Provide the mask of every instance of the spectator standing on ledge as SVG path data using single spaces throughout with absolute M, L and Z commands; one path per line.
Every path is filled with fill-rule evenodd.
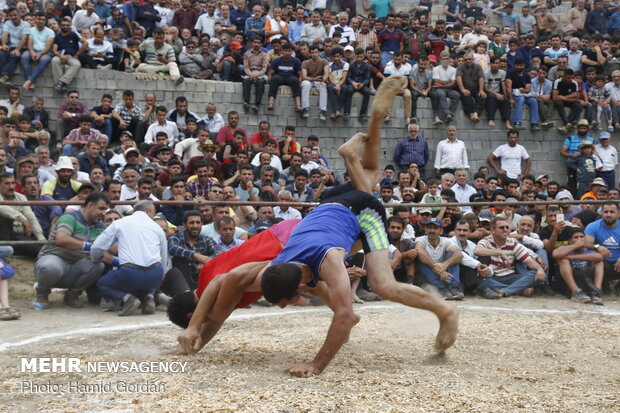
M 409 135 L 397 144 L 394 150 L 393 161 L 404 170 L 408 168 L 410 163 L 414 162 L 418 165 L 422 179 L 424 179 L 424 168 L 430 156 L 428 142 L 423 137 L 418 136 L 419 130 L 419 125 L 414 123 L 408 125 L 408 129 Z

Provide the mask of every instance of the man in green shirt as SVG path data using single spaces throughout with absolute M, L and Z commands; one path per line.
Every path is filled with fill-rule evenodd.
M 82 308 L 83 304 L 78 300 L 82 291 L 97 281 L 104 270 L 104 262 L 94 263 L 89 258 L 90 246 L 105 228 L 102 220 L 111 203 L 107 196 L 100 192 L 92 192 L 86 199 L 82 209 L 69 212 L 59 218 L 50 233 L 48 242 L 43 247 L 35 264 L 36 292 L 36 301 L 48 308 L 49 304 L 48 296 L 53 288 L 67 288 L 64 298 L 64 303 L 74 308 Z M 107 253 L 103 260 L 107 264 L 113 263 L 113 257 Z

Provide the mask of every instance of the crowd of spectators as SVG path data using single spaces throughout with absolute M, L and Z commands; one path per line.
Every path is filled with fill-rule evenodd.
M 288 3 L 273 8 L 257 2 L 134 1 L 121 4 L 70 0 L 66 6 L 28 1 L 5 10 L 0 51 L 0 82 L 7 86 L 7 98 L 0 100 L 0 200 L 57 200 L 74 202 L 67 206 L 0 206 L 0 239 L 48 241 L 44 246 L 17 245 L 14 252 L 35 258 L 36 303 L 47 308 L 51 288 L 67 288 L 64 303 L 77 309 L 83 291 L 104 310 L 129 314 L 140 305 L 146 314 L 173 293 L 195 287 L 201 265 L 280 219 L 303 218 L 326 190 L 348 180 L 346 172 L 333 170 L 321 152 L 318 136 L 297 137 L 294 126 L 287 126 L 282 137 L 272 135 L 268 120 L 261 121 L 256 131 L 243 126 L 239 112 L 218 113 L 216 102 L 197 109 L 184 96 L 176 96 L 174 108 L 161 105 L 152 92 L 137 98 L 131 90 L 123 91 L 120 103 L 107 93 L 91 108 L 70 85 L 78 70 L 120 70 L 169 75 L 177 85 L 186 77 L 243 83 L 243 111 L 259 113 L 265 86 L 269 86 L 265 118 L 273 111 L 279 86 L 290 86 L 299 116 L 310 117 L 310 92 L 318 90 L 319 119 L 350 117 L 354 92 L 363 95 L 358 117 L 365 122 L 371 97 L 385 76 L 402 75 L 404 80 L 398 95 L 403 97 L 408 135 L 397 146 L 376 193 L 385 204 L 425 202 L 433 207 L 390 206 L 388 228 L 393 244 L 393 268 L 399 281 L 433 286 L 447 299 L 461 299 L 473 291 L 486 298 L 561 292 L 580 302 L 602 303 L 602 294 L 620 274 L 619 192 L 614 179 L 618 153 L 610 141 L 620 125 L 620 53 L 614 25 L 620 15 L 613 3 L 594 1 L 585 12 L 583 0 L 577 0 L 563 27 L 549 11 L 555 2 L 539 2 L 514 14 L 510 4 L 447 1 L 442 19 L 431 19 L 431 3 L 422 2 L 407 13 L 395 13 L 390 1 L 374 0 L 362 7 L 370 13 L 358 16 L 353 1 L 340 12 Z M 132 206 L 110 205 L 110 201 L 141 200 L 135 225 L 147 227 L 145 215 L 155 219 L 167 235 L 167 252 L 159 256 L 165 271 L 162 285 L 120 288 L 96 280 L 108 279 L 118 251 L 100 251 L 94 261 L 89 251 L 98 236 L 119 219 L 132 214 Z M 524 104 L 530 108 L 530 129 L 551 128 L 554 110 L 562 121 L 558 129 L 567 136 L 559 152 L 566 160 L 567 182 L 550 181 L 546 174 L 532 175 L 537 168 L 518 141 Z M 453 123 L 460 102 L 471 122 L 480 122 L 483 111 L 492 127 L 497 109 L 507 130 L 507 141 L 488 154 L 487 165 L 472 175 L 466 149 Z M 21 89 L 36 89 L 36 79 L 51 63 L 56 89 L 68 97 L 52 115 L 38 96 L 27 108 L 21 100 Z M 418 98 L 431 98 L 434 125 L 447 124 L 446 139 L 438 142 L 432 168 L 428 143 L 422 136 L 416 115 Z M 484 205 L 492 201 L 576 200 L 610 200 L 604 205 Z M 307 201 L 304 207 L 229 206 L 226 201 Z M 365 283 L 355 281 L 352 299 L 376 299 Z M 27 79 L 20 88 L 10 83 L 20 61 Z M 352 259 L 351 278 L 363 277 L 363 263 Z M 153 206 L 155 200 L 191 201 L 195 204 Z M 14 309 L 3 301 L 1 319 L 16 318 Z M 475 206 L 444 207 L 443 202 L 476 202 Z M 502 18 L 498 28 L 485 24 L 494 13 Z M 153 262 L 130 263 L 125 262 L 148 272 Z M 142 304 L 129 298 L 142 291 Z M 58 119 L 56 129 L 49 128 L 51 117 Z M 199 203 L 201 199 L 219 202 L 214 206 Z M 13 249 L 0 247 L 6 258 Z M 117 238 L 105 236 L 106 244 Z

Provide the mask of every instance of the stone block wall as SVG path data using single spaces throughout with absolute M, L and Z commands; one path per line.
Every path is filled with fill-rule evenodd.
M 229 110 L 237 110 L 241 115 L 241 126 L 251 133 L 257 132 L 259 121 L 265 119 L 271 122 L 273 135 L 281 139 L 285 125 L 296 126 L 296 133 L 303 144 L 307 135 L 314 134 L 321 138 L 320 145 L 324 154 L 334 168 L 343 170 L 343 163 L 335 149 L 351 135 L 366 128 L 357 119 L 361 97 L 358 93 L 354 98 L 351 119 L 347 122 L 341 119 L 322 122 L 318 119 L 318 96 L 311 96 L 311 118 L 303 119 L 295 112 L 293 99 L 288 89 L 283 87 L 276 101 L 276 111 L 266 112 L 263 104 L 258 115 L 244 113 L 242 107 L 241 84 L 216 81 L 200 81 L 189 79 L 178 87 L 170 80 L 139 80 L 135 75 L 112 71 L 82 69 L 70 87 L 80 91 L 81 99 L 90 107 L 97 105 L 103 93 L 110 93 L 114 98 L 114 103 L 120 102 L 124 88 L 134 90 L 139 105 L 143 106 L 145 93 L 152 92 L 156 94 L 158 103 L 173 109 L 175 97 L 183 95 L 189 100 L 189 109 L 204 117 L 207 102 L 215 102 L 219 112 L 225 116 Z M 525 146 L 533 160 L 532 173 L 548 173 L 555 179 L 565 182 L 565 167 L 558 153 L 564 138 L 554 129 L 533 133 L 529 131 L 528 112 L 526 108 L 524 124 L 528 129 L 522 130 L 520 143 Z M 495 147 L 506 142 L 506 130 L 498 126 L 490 129 L 486 123 L 486 116 L 482 114 L 482 122 L 474 124 L 466 118 L 459 107 L 455 124 L 459 130 L 458 135 L 466 144 L 472 171 L 485 164 L 487 157 Z M 399 140 L 407 136 L 402 99 L 398 96 L 393 103 L 392 122 L 383 125 L 382 165 L 392 163 L 393 149 Z M 421 127 L 421 135 L 430 141 L 431 155 L 427 169 L 430 173 L 434 159 L 434 150 L 438 141 L 445 138 L 445 124 L 438 127 L 432 125 L 432 112 L 429 99 L 419 99 L 417 116 Z M 50 68 L 40 78 L 34 94 L 45 98 L 45 106 L 54 120 L 57 116 L 57 108 L 66 97 L 54 91 Z M 33 91 L 22 92 L 22 103 L 30 106 Z M 17 74 L 13 80 L 16 85 L 24 80 Z M 501 124 L 498 112 L 496 123 Z M 55 129 L 55 119 L 51 126 Z M 265 93 L 264 104 L 267 98 Z

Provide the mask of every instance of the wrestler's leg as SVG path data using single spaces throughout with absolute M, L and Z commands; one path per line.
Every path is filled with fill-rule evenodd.
M 371 110 L 371 116 L 367 134 L 357 133 L 339 147 L 338 152 L 345 162 L 345 166 L 348 172 L 354 188 L 371 194 L 379 180 L 380 174 L 379 156 L 381 137 L 381 126 L 385 115 L 394 97 L 403 83 L 403 77 L 391 77 L 383 81 L 375 97 Z
M 441 325 L 436 337 L 435 347 L 439 352 L 443 352 L 455 342 L 458 331 L 458 318 L 459 312 L 456 307 L 427 293 L 420 288 L 409 284 L 399 283 L 393 278 L 387 248 L 367 253 L 366 265 L 367 275 L 374 292 L 383 298 L 398 302 L 411 307 L 423 309 L 433 312 L 438 318 Z

